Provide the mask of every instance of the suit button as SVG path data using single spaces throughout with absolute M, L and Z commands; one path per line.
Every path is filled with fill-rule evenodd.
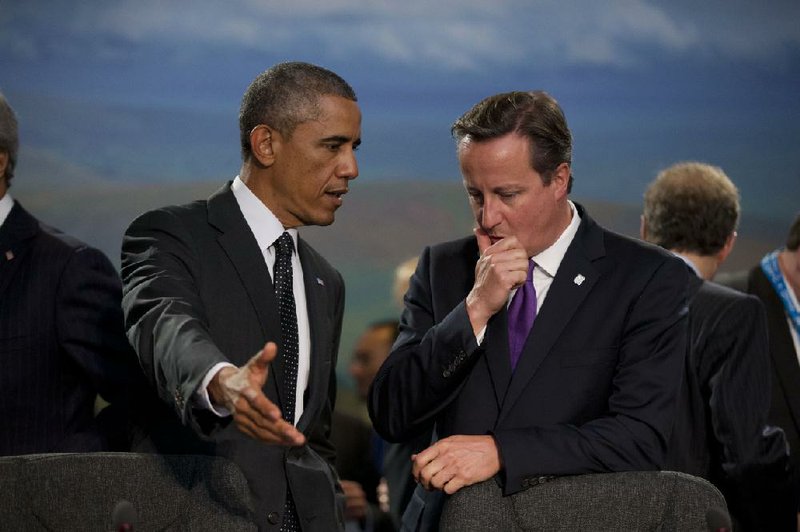
M 280 516 L 277 512 L 270 512 L 267 517 L 270 524 L 278 524 Z

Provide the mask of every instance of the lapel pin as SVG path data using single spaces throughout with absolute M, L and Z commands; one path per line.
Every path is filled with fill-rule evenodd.
M 579 286 L 584 282 L 585 278 L 582 274 L 578 274 L 574 279 L 573 282 L 577 285 Z
M 12 250 L 7 250 L 5 253 L 6 260 L 9 261 L 13 260 L 14 258 L 14 254 Z
M 317 277 L 316 280 L 319 285 L 324 286 L 325 286 L 324 282 L 321 278 Z

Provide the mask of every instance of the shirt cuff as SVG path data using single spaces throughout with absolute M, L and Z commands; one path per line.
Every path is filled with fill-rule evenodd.
M 200 408 L 210 411 L 219 417 L 226 417 L 231 415 L 231 412 L 226 408 L 219 406 L 214 406 L 211 402 L 207 389 L 210 382 L 217 373 L 225 367 L 237 367 L 232 364 L 227 362 L 221 362 L 214 365 L 206 374 L 194 396 L 195 404 Z
M 487 328 L 487 325 L 484 325 L 481 329 L 476 336 L 476 341 L 479 347 L 481 345 L 484 339 Z

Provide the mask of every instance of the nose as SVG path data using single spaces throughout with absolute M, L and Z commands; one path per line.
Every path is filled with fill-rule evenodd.
M 343 159 L 337 167 L 337 177 L 353 180 L 358 176 L 359 171 L 354 149 L 350 149 L 343 157 Z
M 484 230 L 490 230 L 499 224 L 501 220 L 500 213 L 497 204 L 488 197 L 486 197 L 482 206 L 479 212 L 479 217 L 478 222 Z

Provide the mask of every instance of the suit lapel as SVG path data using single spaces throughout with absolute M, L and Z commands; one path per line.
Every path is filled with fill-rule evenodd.
M 41 232 L 38 221 L 25 210 L 16 200 L 0 230 L 0 299 L 4 298 L 4 293 L 10 284 L 15 272 L 23 265 L 24 258 L 33 242 L 33 238 Z
M 581 224 L 561 263 L 554 279 L 523 348 L 521 357 L 511 379 L 498 421 L 500 424 L 512 408 L 575 313 L 600 277 L 600 272 L 591 262 L 605 254 L 602 239 L 602 232 L 580 206 Z
M 281 334 L 277 303 L 272 282 L 261 251 L 241 212 L 228 183 L 208 199 L 208 219 L 210 224 L 219 230 L 218 243 L 236 270 L 240 281 L 248 294 L 249 301 L 257 316 L 265 341 L 269 339 L 275 341 L 281 351 Z M 271 365 L 272 382 L 279 400 L 283 404 L 282 389 L 277 383 L 283 382 L 283 358 L 278 355 Z
M 499 411 L 503 404 L 512 374 L 511 370 L 509 350 L 507 312 L 505 308 L 493 316 L 488 325 L 484 341 L 487 365 L 493 385 Z
M 303 270 L 303 275 L 310 334 L 310 369 L 306 400 L 303 414 L 297 424 L 300 431 L 304 430 L 309 424 L 309 420 L 315 417 L 314 413 L 327 396 L 328 378 L 330 370 L 330 361 L 326 365 L 324 358 L 331 351 L 330 346 L 325 344 L 332 338 L 330 321 L 327 317 L 326 309 L 330 308 L 331 304 L 328 300 L 328 293 L 325 286 L 326 279 L 322 275 L 321 271 L 315 256 L 303 239 L 298 238 L 298 252 Z

